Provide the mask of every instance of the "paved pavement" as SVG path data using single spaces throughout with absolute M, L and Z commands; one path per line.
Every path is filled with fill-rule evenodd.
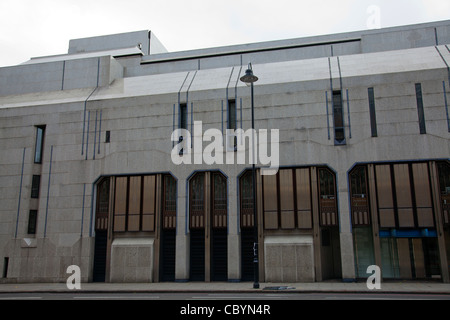
M 270 292 L 286 292 L 305 293 L 312 292 L 371 293 L 389 293 L 450 294 L 450 284 L 446 284 L 439 282 L 417 282 L 413 281 L 385 282 L 381 282 L 381 289 L 376 289 L 370 290 L 364 281 L 351 283 L 346 283 L 339 281 L 328 281 L 317 283 L 260 283 L 260 289 L 253 289 L 253 283 L 249 282 L 212 282 L 208 283 L 204 282 L 174 282 L 152 283 L 81 283 L 81 289 L 76 291 L 85 292 L 184 292 L 219 292 L 223 293 L 234 292 L 259 292 L 263 293 Z M 41 292 L 64 292 L 75 291 L 68 289 L 66 283 L 0 283 L 0 293 Z

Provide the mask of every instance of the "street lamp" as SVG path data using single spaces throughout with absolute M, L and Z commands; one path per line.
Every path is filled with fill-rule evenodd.
M 254 253 L 254 280 L 253 289 L 260 289 L 259 280 L 259 272 L 258 249 L 258 225 L 257 221 L 256 198 L 256 179 L 255 156 L 255 143 L 254 132 L 255 128 L 254 121 L 254 82 L 258 81 L 258 77 L 253 74 L 252 66 L 250 62 L 244 76 L 239 79 L 247 85 L 251 87 L 251 110 L 252 132 L 253 137 L 252 142 L 252 155 L 253 159 L 252 170 L 252 180 L 253 203 L 254 225 L 254 245 L 253 249 Z

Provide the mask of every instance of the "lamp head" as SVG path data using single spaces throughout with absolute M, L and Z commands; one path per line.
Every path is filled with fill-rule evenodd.
M 248 85 L 250 85 L 255 82 L 258 81 L 258 77 L 256 77 L 253 73 L 252 67 L 251 63 L 249 63 L 248 68 L 245 73 L 245 75 L 240 78 L 240 80 Z

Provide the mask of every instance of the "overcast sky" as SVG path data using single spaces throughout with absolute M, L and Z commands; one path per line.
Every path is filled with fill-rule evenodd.
M 450 19 L 450 0 L 271 0 L 129 0 L 125 1 L 111 0 L 0 0 L 0 67 L 19 64 L 34 57 L 67 53 L 69 40 L 79 38 L 150 29 L 170 51 L 176 51 L 301 37 L 368 29 L 368 25 L 386 27 L 444 20 Z M 379 20 L 374 9 L 379 8 Z

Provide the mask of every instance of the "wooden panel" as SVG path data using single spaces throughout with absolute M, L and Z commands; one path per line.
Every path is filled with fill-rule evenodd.
M 284 229 L 294 229 L 295 227 L 295 217 L 294 210 L 288 210 L 290 211 L 283 210 L 285 211 L 281 211 L 281 228 Z
M 138 177 L 130 177 L 129 199 L 129 214 L 133 215 L 138 214 L 140 214 L 141 191 L 141 178 L 140 176 Z
M 297 212 L 298 228 L 303 229 L 310 229 L 313 227 L 312 222 L 312 212 L 311 210 L 307 211 L 308 210 L 302 211 L 298 210 Z
M 391 181 L 390 166 L 388 165 L 378 165 L 375 167 L 376 173 L 377 195 L 378 199 L 379 208 L 393 208 L 392 187 Z
M 143 176 L 143 204 L 142 215 L 143 213 L 142 220 L 142 231 L 154 231 L 155 219 L 156 197 L 155 198 L 156 190 L 156 176 L 152 175 L 153 176 Z
M 297 204 L 297 210 L 306 210 L 311 211 L 311 198 L 310 177 L 309 168 L 304 169 L 298 169 L 296 170 Z
M 264 214 L 264 228 L 269 230 L 272 229 L 278 229 L 278 213 L 273 211 L 265 211 Z
M 380 227 L 383 228 L 391 228 L 389 227 L 395 228 L 396 226 L 395 217 L 395 213 L 393 208 L 389 208 L 385 209 L 380 208 L 379 211 L 379 215 Z
M 148 215 L 143 215 L 142 218 L 142 231 L 151 231 L 151 232 L 155 230 L 154 225 L 155 227 L 155 216 L 152 214 Z
M 144 179 L 144 187 L 143 208 L 143 214 L 154 214 L 155 212 L 155 200 L 156 180 L 156 176 L 152 175 L 153 176 L 145 176 Z
M 392 191 L 391 174 L 389 165 L 375 165 L 376 179 L 377 193 L 379 212 L 379 219 L 381 228 L 392 227 L 396 227 Z
M 417 211 L 418 227 L 434 227 L 434 223 L 432 205 L 432 200 L 430 187 L 430 183 L 428 171 L 428 167 L 427 163 L 418 163 L 412 165 L 413 173 L 414 185 L 414 189 L 416 201 Z
M 286 210 L 290 211 L 294 211 L 294 201 L 293 176 L 293 172 L 291 169 L 285 170 L 279 170 L 280 188 L 280 206 L 282 211 Z
M 264 225 L 265 229 L 278 229 L 278 215 L 277 192 L 277 183 L 276 174 L 271 176 L 263 176 L 263 183 L 264 193 L 263 197 L 264 211 Z
M 310 174 L 310 168 L 304 168 L 302 169 L 296 169 L 296 180 L 297 214 L 298 228 L 303 229 L 308 229 L 312 228 L 312 216 L 311 197 Z
M 264 211 L 278 211 L 277 196 L 277 184 L 276 175 L 266 175 L 268 176 L 263 176 L 264 200 Z
M 141 192 L 141 180 L 142 180 L 140 176 L 136 177 L 130 177 L 129 184 L 130 182 L 129 190 L 129 194 L 128 199 L 129 197 L 128 220 L 128 226 L 127 231 L 139 231 L 140 229 Z
M 127 185 L 128 177 L 117 177 L 115 185 L 115 194 L 114 217 L 114 231 L 120 232 L 125 230 L 125 221 L 127 202 Z
M 289 169 L 279 170 L 280 188 L 280 196 L 281 218 L 281 229 L 294 229 L 295 227 L 294 199 L 294 189 L 293 170 Z
M 411 190 L 411 186 L 410 181 L 408 164 L 396 164 L 394 166 L 395 186 L 397 202 L 398 210 L 398 215 L 399 227 L 414 227 L 414 217 L 412 205 Z

